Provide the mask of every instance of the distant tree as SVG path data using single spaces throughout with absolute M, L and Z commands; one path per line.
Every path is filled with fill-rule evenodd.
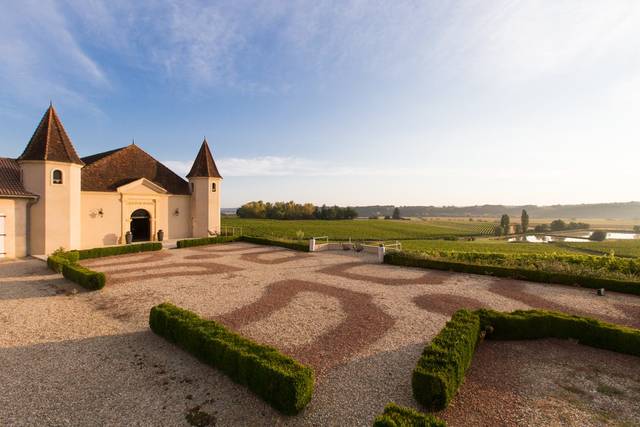
M 534 231 L 537 233 L 543 233 L 548 231 L 549 229 L 549 225 L 547 224 L 539 224 L 534 227 Z
M 385 215 L 384 218 L 386 220 L 390 220 L 392 219 L 391 216 L 387 215 Z
M 523 209 L 522 211 L 521 218 L 521 222 L 522 232 L 525 233 L 528 231 L 529 223 L 529 216 L 526 210 Z
M 553 220 L 550 224 L 550 229 L 553 231 L 561 231 L 566 229 L 567 227 L 566 223 L 561 219 Z
M 321 208 L 309 203 L 299 204 L 292 201 L 286 202 L 265 203 L 261 201 L 246 203 L 236 210 L 237 215 L 242 218 L 261 218 L 286 220 L 305 219 L 353 219 L 357 217 L 358 213 L 354 208 L 348 207 L 344 208 L 336 206 L 331 207 L 323 206 Z
M 500 224 L 503 230 L 504 234 L 508 234 L 509 232 L 510 223 L 510 219 L 509 215 L 505 214 L 503 214 L 500 221 Z
M 640 225 L 637 225 L 633 227 L 633 231 L 636 233 L 640 233 Z
M 401 219 L 401 216 L 400 211 L 398 207 L 395 207 L 393 211 L 392 219 L 397 220 Z
M 522 232 L 522 225 L 520 224 L 516 224 L 515 227 L 515 233 L 517 234 L 521 234 Z
M 595 232 L 594 230 L 589 238 L 589 239 L 593 241 L 602 241 L 606 240 L 607 236 L 607 233 L 604 231 L 600 230 L 596 230 Z
M 494 229 L 494 235 L 496 236 L 500 236 L 504 234 L 504 228 L 501 226 L 496 226 Z

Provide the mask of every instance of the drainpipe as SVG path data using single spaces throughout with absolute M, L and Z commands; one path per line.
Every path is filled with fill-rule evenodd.
M 39 196 L 35 196 L 34 198 L 30 198 L 27 203 L 26 210 L 26 231 L 25 229 L 26 235 L 26 254 L 27 256 L 31 255 L 31 245 L 30 241 L 31 227 L 31 207 L 39 201 Z

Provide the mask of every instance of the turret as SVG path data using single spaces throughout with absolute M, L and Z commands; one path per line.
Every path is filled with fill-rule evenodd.
M 192 230 L 193 237 L 205 237 L 220 233 L 220 195 L 222 178 L 217 168 L 205 137 L 191 169 L 187 176 L 190 183 L 192 196 L 191 196 Z
M 23 184 L 26 190 L 39 196 L 38 202 L 30 207 L 30 254 L 48 254 L 60 247 L 67 249 L 76 249 L 80 247 L 80 232 L 81 169 L 84 164 L 77 154 L 53 106 L 50 104 L 22 155 L 18 158 L 23 178 Z

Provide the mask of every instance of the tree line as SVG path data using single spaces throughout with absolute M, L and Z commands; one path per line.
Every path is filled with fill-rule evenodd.
M 567 223 L 561 219 L 557 219 L 548 224 L 539 224 L 534 227 L 534 232 L 541 233 L 552 231 L 563 231 L 572 230 L 589 229 L 591 225 L 580 222 L 571 222 Z M 512 226 L 510 218 L 508 214 L 503 214 L 500 219 L 500 225 L 496 226 L 494 234 L 498 236 L 503 235 L 511 234 L 511 228 Z M 515 234 L 527 233 L 529 229 L 529 216 L 526 210 L 523 209 L 521 215 L 520 223 L 513 226 Z
M 236 212 L 237 216 L 241 218 L 251 218 L 274 219 L 289 220 L 312 219 L 332 220 L 347 219 L 353 219 L 358 217 L 356 210 L 350 207 L 328 206 L 316 206 L 310 203 L 299 204 L 293 201 L 285 202 L 274 202 L 253 201 L 243 204 Z

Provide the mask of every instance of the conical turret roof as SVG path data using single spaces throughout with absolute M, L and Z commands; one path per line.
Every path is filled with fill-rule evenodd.
M 45 160 L 84 165 L 82 161 L 78 156 L 53 106 L 54 105 L 50 105 L 40 122 L 32 137 L 24 151 L 18 160 Z
M 208 145 L 206 138 L 205 138 L 190 171 L 187 175 L 187 178 L 198 177 L 209 177 L 222 178 L 218 170 Z

